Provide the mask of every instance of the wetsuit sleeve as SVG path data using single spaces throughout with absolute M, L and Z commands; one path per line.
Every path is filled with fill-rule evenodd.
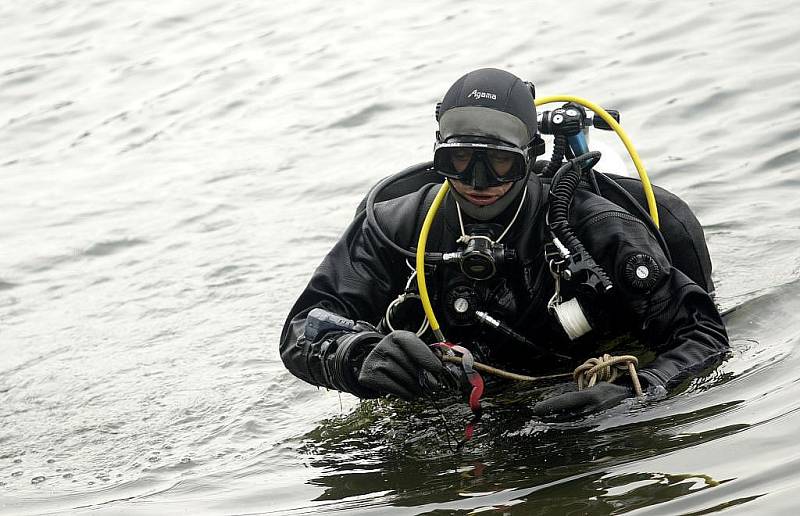
M 363 398 L 376 397 L 377 394 L 361 386 L 357 380 L 363 358 L 384 337 L 374 329 L 396 288 L 392 272 L 394 256 L 379 241 L 362 214 L 355 219 L 315 271 L 311 279 L 292 309 L 283 328 L 280 344 L 281 357 L 288 370 L 301 379 L 309 383 L 351 393 Z M 313 308 L 321 308 L 350 320 L 367 322 L 356 325 L 358 329 L 333 328 L 311 339 L 307 338 L 305 328 L 307 315 Z
M 651 232 L 641 221 L 624 211 L 612 211 L 593 215 L 577 223 L 579 237 L 598 263 L 606 270 L 614 283 L 616 300 L 627 308 L 626 312 L 636 321 L 643 338 L 656 355 L 654 360 L 640 369 L 640 377 L 645 384 L 670 388 L 720 361 L 729 349 L 728 337 L 720 314 L 708 293 L 679 270 L 671 266 Z

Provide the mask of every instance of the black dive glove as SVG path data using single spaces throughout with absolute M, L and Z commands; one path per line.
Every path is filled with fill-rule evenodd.
M 392 394 L 409 401 L 419 397 L 422 393 L 424 387 L 437 384 L 435 378 L 444 371 L 442 362 L 425 342 L 409 331 L 398 330 L 387 334 L 364 359 L 357 381 L 364 387 L 383 394 Z
M 559 420 L 570 420 L 609 408 L 634 395 L 632 387 L 606 382 L 600 382 L 592 387 L 584 390 L 564 393 L 542 401 L 535 404 L 533 408 L 533 415 L 546 419 Z

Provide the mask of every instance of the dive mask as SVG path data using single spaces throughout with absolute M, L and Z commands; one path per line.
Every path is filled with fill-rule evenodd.
M 499 142 L 494 143 L 457 141 L 451 142 L 436 143 L 434 150 L 434 167 L 440 175 L 480 187 L 490 187 L 521 180 L 526 176 L 528 160 L 525 151 L 516 147 Z

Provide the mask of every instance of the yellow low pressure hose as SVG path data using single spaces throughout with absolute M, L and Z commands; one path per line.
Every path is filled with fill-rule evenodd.
M 424 260 L 427 241 L 430 228 L 438 210 L 449 189 L 449 183 L 446 179 L 442 185 L 426 215 L 419 237 L 416 254 L 416 275 L 420 297 L 426 317 L 427 317 L 433 332 L 439 342 L 445 342 L 446 340 L 440 329 L 439 324 L 435 316 L 429 297 L 426 285 L 425 270 Z
M 647 202 L 649 212 L 656 226 L 659 227 L 659 220 L 657 207 L 655 198 L 649 178 L 640 158 L 630 139 L 616 120 L 600 106 L 590 101 L 576 96 L 560 95 L 539 98 L 534 101 L 536 106 L 556 102 L 571 102 L 579 104 L 589 109 L 601 117 L 615 131 L 622 141 L 626 148 L 636 168 L 642 183 L 643 188 Z

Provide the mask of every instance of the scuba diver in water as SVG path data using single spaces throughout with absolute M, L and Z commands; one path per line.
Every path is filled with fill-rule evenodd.
M 606 352 L 614 337 L 628 334 L 638 339 L 640 368 L 612 383 L 603 380 L 586 389 L 568 391 L 536 403 L 533 413 L 544 418 L 572 418 L 607 408 L 634 395 L 634 388 L 663 393 L 720 361 L 729 348 L 725 327 L 712 299 L 711 264 L 700 224 L 681 199 L 656 187 L 661 230 L 642 207 L 641 183 L 638 179 L 607 176 L 594 170 L 599 153 L 575 154 L 566 143 L 588 124 L 585 110 L 572 104 L 537 117 L 533 85 L 503 70 L 481 69 L 464 75 L 449 89 L 435 112 L 438 125 L 433 162 L 412 168 L 377 184 L 345 233 L 321 263 L 291 311 L 282 332 L 280 350 L 283 362 L 294 375 L 309 383 L 369 398 L 391 395 L 410 401 L 445 387 L 476 395 L 475 360 L 509 372 L 526 375 L 571 370 L 587 358 Z M 424 247 L 417 241 L 443 178 L 450 186 L 428 228 Z M 536 161 L 545 149 L 539 130 L 556 135 L 552 159 Z M 442 326 L 421 315 L 420 299 L 426 299 Z M 426 252 L 423 272 L 413 259 L 419 246 Z M 424 271 L 424 289 L 416 286 Z

